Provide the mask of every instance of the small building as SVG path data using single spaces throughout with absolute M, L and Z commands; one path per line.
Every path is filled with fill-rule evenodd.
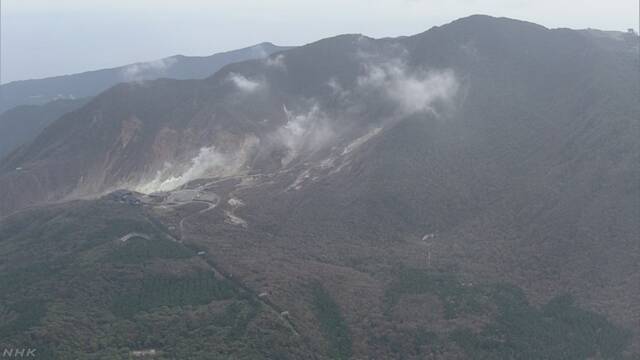
M 422 241 L 426 241 L 432 239 L 434 239 L 436 235 L 435 233 L 430 233 L 425 235 L 424 235 L 422 239 Z
M 153 349 L 149 349 L 145 350 L 136 350 L 131 352 L 131 355 L 134 357 L 149 357 L 159 355 L 159 353 L 157 350 Z

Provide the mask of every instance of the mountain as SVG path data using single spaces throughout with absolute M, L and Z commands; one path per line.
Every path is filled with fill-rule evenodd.
M 28 145 L 0 162 L 0 251 L 3 275 L 4 335 L 13 344 L 36 343 L 55 358 L 123 358 L 146 349 L 163 358 L 289 358 L 293 359 L 424 358 L 540 359 L 633 358 L 640 354 L 639 314 L 640 278 L 638 156 L 639 104 L 638 37 L 632 34 L 548 28 L 516 20 L 474 15 L 409 37 L 373 39 L 360 35 L 341 35 L 259 59 L 229 64 L 205 80 L 164 80 L 116 85 L 77 110 L 62 117 Z
M 87 99 L 61 99 L 42 105 L 21 105 L 6 111 L 0 115 L 0 159 L 21 145 L 29 142 L 35 138 L 39 133 L 51 123 L 63 115 L 79 108 L 87 102 Z
M 0 86 L 0 159 L 18 147 L 34 139 L 44 128 L 63 115 L 84 105 L 89 98 L 121 82 L 138 82 L 151 80 L 163 77 L 177 79 L 198 79 L 208 77 L 226 64 L 250 59 L 263 58 L 273 53 L 291 48 L 276 46 L 270 43 L 264 43 L 247 48 L 203 57 L 175 56 L 151 62 L 139 63 L 111 69 L 107 69 L 78 74 L 36 80 L 18 81 Z
M 277 46 L 270 43 L 262 43 L 257 45 L 233 51 L 225 52 L 203 57 L 194 57 L 179 55 L 149 62 L 144 62 L 108 69 L 104 69 L 76 74 L 31 80 L 16 81 L 0 85 L 0 113 L 20 105 L 41 105 L 59 99 L 70 99 L 91 97 L 121 82 L 142 81 L 161 78 L 188 79 L 198 79 L 208 77 L 222 67 L 230 63 L 251 59 L 262 58 L 276 52 L 282 51 L 290 48 Z

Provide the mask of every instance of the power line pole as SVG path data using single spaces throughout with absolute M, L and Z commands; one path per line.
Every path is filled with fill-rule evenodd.
M 430 233 L 423 236 L 422 241 L 424 242 L 426 249 L 426 255 L 427 267 L 431 269 L 432 261 L 432 255 L 431 246 L 434 244 L 428 240 L 430 240 L 435 238 L 435 234 L 434 233 Z

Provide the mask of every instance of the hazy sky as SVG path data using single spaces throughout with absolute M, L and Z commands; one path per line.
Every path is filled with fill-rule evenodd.
M 374 37 L 411 35 L 465 16 L 479 13 L 497 16 L 505 16 L 535 22 L 548 27 L 595 28 L 610 30 L 624 30 L 638 27 L 638 0 L 355 0 L 87 0 L 1 0 L 1 79 L 3 83 L 19 79 L 36 78 L 72 73 L 155 59 L 177 54 L 194 55 L 208 55 L 216 52 L 234 49 L 265 41 L 283 45 L 296 45 L 343 33 L 361 33 Z

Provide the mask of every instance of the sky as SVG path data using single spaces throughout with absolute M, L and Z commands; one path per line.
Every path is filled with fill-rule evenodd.
M 360 33 L 373 37 L 412 35 L 472 14 L 503 16 L 534 22 L 550 28 L 565 27 L 579 29 L 590 28 L 624 31 L 629 28 L 638 29 L 638 0 L 355 0 L 0 0 L 1 13 L 0 83 L 53 76 L 124 65 L 136 62 L 153 60 L 178 54 L 189 55 L 206 55 L 244 47 L 267 41 L 280 45 L 300 45 L 343 33 Z

